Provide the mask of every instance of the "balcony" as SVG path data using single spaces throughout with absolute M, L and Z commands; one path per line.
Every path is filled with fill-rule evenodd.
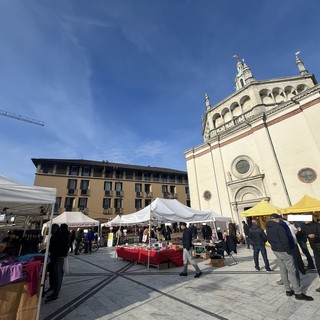
M 143 192 L 136 192 L 136 197 L 139 198 L 143 197 Z
M 90 196 L 90 190 L 88 189 L 81 189 L 80 191 L 80 195 L 85 195 Z
M 103 214 L 108 215 L 113 213 L 113 209 L 111 208 L 104 208 L 103 210 Z
M 146 192 L 146 197 L 148 198 L 152 198 L 153 197 L 153 193 L 151 192 Z
M 123 208 L 115 208 L 115 213 L 118 214 L 122 214 L 123 212 Z
M 116 196 L 119 197 L 123 197 L 124 196 L 124 192 L 122 191 L 116 191 Z
M 109 197 L 113 196 L 113 191 L 109 190 L 105 190 L 105 196 L 109 196 Z
M 177 193 L 170 193 L 167 192 L 163 193 L 163 198 L 168 199 L 177 199 L 178 195 Z
M 78 194 L 78 190 L 76 189 L 67 189 L 67 194 L 70 195 L 77 195 Z

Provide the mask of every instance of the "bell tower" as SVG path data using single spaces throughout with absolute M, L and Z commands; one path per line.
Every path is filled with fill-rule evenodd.
M 235 79 L 236 89 L 237 90 L 241 89 L 242 88 L 246 85 L 250 83 L 254 80 L 251 70 L 247 64 L 246 64 L 242 58 L 242 62 L 237 54 L 236 53 L 233 57 L 237 59 L 237 74 Z

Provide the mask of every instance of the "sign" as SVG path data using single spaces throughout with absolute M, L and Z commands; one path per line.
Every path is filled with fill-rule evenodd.
M 112 232 L 108 234 L 107 247 L 112 247 L 113 245 L 113 241 L 114 235 Z

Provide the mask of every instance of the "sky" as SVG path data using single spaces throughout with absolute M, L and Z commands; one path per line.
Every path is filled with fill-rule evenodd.
M 295 52 L 300 51 L 300 57 L 308 71 L 319 78 L 320 37 L 319 0 L 298 1 L 252 0 L 235 1 L 227 0 L 60 0 L 51 1 L 30 0 L 1 0 L 0 5 L 0 110 L 45 122 L 40 126 L 0 115 L 0 174 L 26 184 L 33 185 L 36 169 L 30 159 L 35 158 L 79 159 L 114 162 L 186 170 L 184 151 L 203 143 L 201 120 L 205 112 L 205 92 L 209 95 L 212 106 L 235 92 L 236 60 L 232 57 L 235 53 L 248 64 L 256 80 L 299 75 L 295 60 Z

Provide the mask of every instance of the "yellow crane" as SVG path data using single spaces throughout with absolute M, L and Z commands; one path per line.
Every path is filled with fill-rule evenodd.
M 43 126 L 44 126 L 44 122 L 42 121 L 37 120 L 20 115 L 8 112 L 9 111 L 0 110 L 0 115 L 12 118 L 17 120 L 24 121 L 29 123 L 38 125 Z

